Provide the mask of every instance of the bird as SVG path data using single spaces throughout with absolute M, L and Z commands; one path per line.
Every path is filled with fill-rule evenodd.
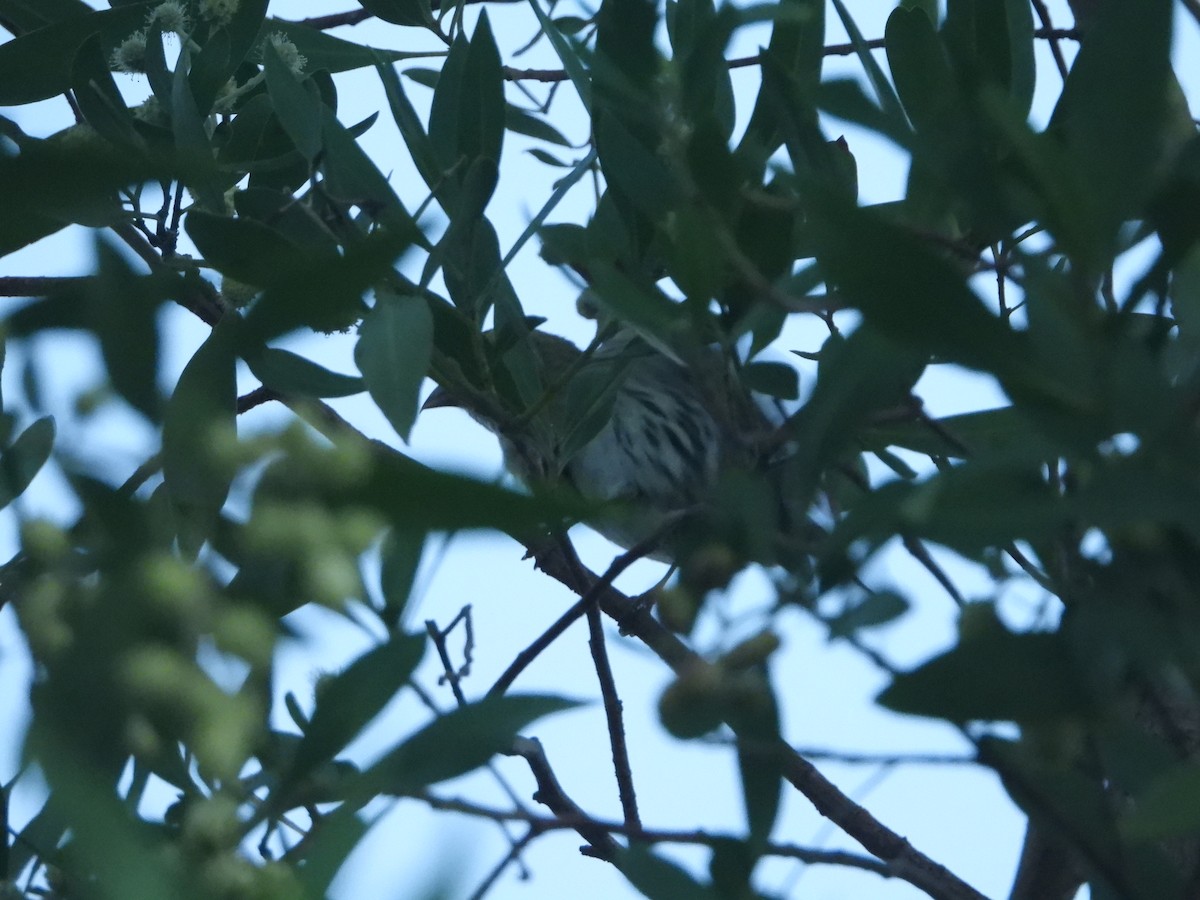
M 588 354 L 566 339 L 537 329 L 526 335 L 535 356 L 543 395 L 529 410 L 503 410 L 450 383 L 436 388 L 421 408 L 460 407 L 500 439 L 506 468 L 525 485 L 566 485 L 587 500 L 616 505 L 588 524 L 625 550 L 651 539 L 670 522 L 702 508 L 726 472 L 757 469 L 776 427 L 738 380 L 735 369 L 717 347 L 702 347 L 687 359 L 646 341 L 628 328 L 619 330 Z M 668 540 L 646 552 L 649 557 L 675 563 L 679 550 Z

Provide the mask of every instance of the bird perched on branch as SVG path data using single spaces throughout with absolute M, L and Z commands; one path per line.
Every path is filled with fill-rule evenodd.
M 526 410 L 509 413 L 492 408 L 450 388 L 437 388 L 422 408 L 460 407 L 500 438 L 507 468 L 525 483 L 564 481 L 589 500 L 628 502 L 629 515 L 616 515 L 591 523 L 600 533 L 627 549 L 654 534 L 670 515 L 689 511 L 705 500 L 724 472 L 755 469 L 775 428 L 736 378 L 736 373 L 718 350 L 705 347 L 689 362 L 670 356 L 628 332 L 620 332 L 589 355 L 565 339 L 538 330 L 528 333 L 529 346 L 535 355 L 543 395 Z M 674 559 L 669 549 L 651 553 L 655 559 Z

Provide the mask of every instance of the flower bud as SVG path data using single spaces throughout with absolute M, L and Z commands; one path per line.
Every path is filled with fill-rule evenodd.
M 719 727 L 723 720 L 722 712 L 724 689 L 724 673 L 718 668 L 707 663 L 698 663 L 684 671 L 666 688 L 659 701 L 659 714 L 663 725 L 670 734 L 681 739 L 689 739 L 701 737 Z
M 685 634 L 690 633 L 695 624 L 701 605 L 701 599 L 685 587 L 677 586 L 659 590 L 655 597 L 659 620 L 668 628 L 677 633 Z
M 780 637 L 770 630 L 765 630 L 741 642 L 722 655 L 717 664 L 729 672 L 739 672 L 759 666 L 767 660 L 781 645 Z

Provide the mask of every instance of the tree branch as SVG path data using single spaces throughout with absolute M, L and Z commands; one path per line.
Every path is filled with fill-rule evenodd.
M 735 835 L 717 834 L 701 830 L 650 829 L 622 823 L 590 818 L 585 821 L 570 817 L 543 817 L 520 810 L 501 810 L 458 799 L 440 797 L 426 793 L 418 797 L 434 809 L 460 813 L 501 822 L 521 822 L 530 825 L 529 837 L 556 830 L 576 829 L 583 824 L 645 843 L 670 843 L 695 844 L 712 847 L 730 841 L 742 840 Z M 887 866 L 875 859 L 843 851 L 824 850 L 791 844 L 769 843 L 763 851 L 764 855 L 797 859 L 809 864 L 821 864 L 846 866 L 872 872 L 886 878 L 895 877 Z
M 887 865 L 890 872 L 919 888 L 938 900 L 987 900 L 984 896 L 943 866 L 918 851 L 904 838 L 886 827 L 829 781 L 810 763 L 784 744 L 779 743 L 785 778 L 811 802 L 815 808 Z M 597 599 L 602 610 L 619 624 L 623 633 L 636 636 L 677 672 L 688 666 L 700 664 L 702 659 L 653 617 L 648 608 L 610 586 L 599 590 Z M 580 581 L 573 566 L 564 558 L 559 547 L 534 553 L 537 567 L 578 594 L 587 594 L 601 583 L 588 573 L 590 580 Z

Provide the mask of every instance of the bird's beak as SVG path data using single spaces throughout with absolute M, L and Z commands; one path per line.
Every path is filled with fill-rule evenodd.
M 445 388 L 439 386 L 434 389 L 421 406 L 421 412 L 430 409 L 459 407 L 460 405 Z

